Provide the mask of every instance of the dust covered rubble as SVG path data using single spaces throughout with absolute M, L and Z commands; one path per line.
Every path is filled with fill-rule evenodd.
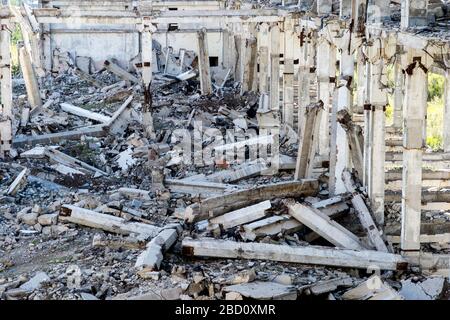
M 172 76 L 157 74 L 153 82 L 152 113 L 156 135 L 154 139 L 147 138 L 142 127 L 141 117 L 143 100 L 139 85 L 122 79 L 105 69 L 85 76 L 68 57 L 65 66 L 57 76 L 44 79 L 41 88 L 46 100 L 44 107 L 28 114 L 24 87 L 16 82 L 14 134 L 23 141 L 12 153 L 12 159 L 0 162 L 0 299 L 80 299 L 85 300 L 108 299 L 180 299 L 184 300 L 197 299 L 344 299 L 347 290 L 364 286 L 370 278 L 370 272 L 360 268 L 308 264 L 273 261 L 269 258 L 231 259 L 226 257 L 189 257 L 183 244 L 184 239 L 226 241 L 241 244 L 265 244 L 288 248 L 335 248 L 334 244 L 292 216 L 284 200 L 291 198 L 313 210 L 320 210 L 354 234 L 371 249 L 366 233 L 357 218 L 349 194 L 330 201 L 327 191 L 327 175 L 316 169 L 317 183 L 305 188 L 308 192 L 298 191 L 299 184 L 292 183 L 298 144 L 296 134 L 287 128 L 281 130 L 281 171 L 274 175 L 262 174 L 270 164 L 265 161 L 240 163 L 234 160 L 217 159 L 207 164 L 185 163 L 179 153 L 181 137 L 174 133 L 176 129 L 201 130 L 206 138 L 202 143 L 203 149 L 214 142 L 214 137 L 206 135 L 206 129 L 213 128 L 225 134 L 227 129 L 234 129 L 243 134 L 252 129 L 258 130 L 256 115 L 259 99 L 253 92 L 240 95 L 239 84 L 228 79 L 225 86 L 216 86 L 213 96 L 200 96 L 198 82 L 194 77 L 180 82 Z M 242 195 L 236 208 L 220 208 L 220 214 L 193 222 L 187 220 L 185 214 L 197 205 L 225 194 Z M 381 271 L 380 278 L 395 298 L 402 294 L 402 284 L 407 284 L 408 293 L 401 297 L 417 296 L 412 284 L 425 279 L 423 275 L 406 272 Z M 105 124 L 100 120 L 113 119 L 105 133 L 97 136 L 86 133 L 74 139 L 58 138 L 50 142 L 27 143 L 28 137 L 72 131 Z M 446 281 L 432 292 L 435 299 L 446 297 Z M 248 190 L 257 190 L 263 198 L 245 199 Z M 90 112 L 88 117 L 77 114 L 78 107 Z M 367 299 L 380 296 L 372 292 L 363 296 Z M 289 197 L 280 186 L 292 189 Z

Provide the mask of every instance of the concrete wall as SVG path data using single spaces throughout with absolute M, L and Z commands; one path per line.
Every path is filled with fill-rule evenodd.
M 60 52 L 69 52 L 73 56 L 84 56 L 92 58 L 97 69 L 101 67 L 105 59 L 115 58 L 122 67 L 128 67 L 129 61 L 135 57 L 139 52 L 140 41 L 138 32 L 131 26 L 105 25 L 101 26 L 55 24 L 50 26 L 50 42 L 51 50 L 59 49 Z M 172 46 L 176 52 L 182 48 L 189 50 L 197 51 L 197 41 L 194 29 L 198 27 L 195 23 L 178 25 L 179 30 L 166 32 L 168 25 L 159 25 L 155 38 L 163 47 Z M 198 1 L 153 1 L 153 10 L 168 10 L 175 7 L 179 10 L 217 10 L 222 6 L 220 1 Z M 97 11 L 104 1 L 69 0 L 51 0 L 40 6 L 50 7 L 57 6 L 71 11 L 90 10 L 90 8 Z M 218 56 L 220 64 L 222 60 L 222 37 L 221 32 L 215 31 L 208 35 L 208 43 L 211 56 Z M 200 26 L 210 29 L 220 29 L 220 24 L 216 23 L 214 25 Z M 108 5 L 107 10 L 122 11 L 125 9 Z M 129 0 L 130 5 L 126 10 L 132 10 L 133 1 Z
M 162 47 L 172 47 L 175 53 L 182 49 L 191 50 L 197 52 L 197 36 L 195 31 L 182 31 L 180 32 L 159 32 L 154 34 L 154 39 L 160 43 Z M 223 56 L 222 49 L 222 32 L 219 31 L 215 32 L 209 32 L 207 36 L 209 53 L 210 56 L 215 56 L 219 58 L 219 64 L 221 64 Z

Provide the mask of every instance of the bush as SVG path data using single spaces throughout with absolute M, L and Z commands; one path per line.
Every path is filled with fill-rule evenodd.
M 439 98 L 443 97 L 444 93 L 444 88 L 445 78 L 442 76 L 436 74 L 430 73 L 428 77 L 428 101 L 432 101 Z

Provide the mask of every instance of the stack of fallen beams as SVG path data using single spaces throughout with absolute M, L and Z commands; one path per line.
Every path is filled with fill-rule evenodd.
M 294 198 L 316 195 L 318 188 L 316 180 L 304 180 L 274 184 L 236 191 L 221 196 L 205 199 L 186 208 L 184 218 L 187 223 L 197 222 L 196 226 L 198 231 L 206 230 L 216 237 L 220 237 L 223 230 L 237 227 L 242 239 L 246 241 L 254 241 L 264 237 L 297 232 L 305 226 L 314 232 L 309 238 L 314 239 L 320 236 L 336 247 L 312 246 L 297 246 L 217 240 L 209 237 L 193 239 L 187 238 L 182 241 L 183 253 L 188 256 L 257 259 L 296 263 L 383 270 L 404 270 L 408 264 L 402 256 L 391 253 L 372 217 L 362 197 L 353 186 L 351 175 L 346 171 L 344 178 L 349 194 L 348 198 L 352 204 L 357 216 L 367 233 L 367 239 L 361 239 L 333 219 L 340 213 L 348 211 L 347 197 L 337 197 L 316 202 L 309 205 L 297 202 Z M 288 210 L 288 214 L 274 215 L 270 212 L 272 199 L 286 199 L 282 201 Z
M 63 222 L 67 222 L 126 236 L 131 236 L 137 239 L 144 241 L 150 240 L 147 244 L 145 249 L 138 257 L 135 264 L 135 267 L 140 275 L 144 274 L 149 271 L 158 270 L 163 259 L 163 255 L 177 240 L 183 229 L 180 224 L 168 224 L 163 227 L 159 227 L 152 225 L 147 222 L 132 222 L 127 219 L 86 209 L 71 205 L 62 205 L 60 213 L 59 220 Z

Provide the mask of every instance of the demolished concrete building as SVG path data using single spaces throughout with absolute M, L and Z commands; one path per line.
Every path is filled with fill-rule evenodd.
M 0 154 L 0 299 L 207 299 L 301 299 L 311 295 L 320 299 L 356 300 L 447 299 L 450 264 L 450 162 L 450 5 L 444 1 L 369 0 L 265 1 L 41 0 L 16 6 L 5 2 L 0 8 L 0 77 L 1 81 Z M 444 76 L 442 150 L 435 152 L 426 147 L 428 75 L 432 73 Z M 392 106 L 392 124 L 387 125 L 387 105 Z

